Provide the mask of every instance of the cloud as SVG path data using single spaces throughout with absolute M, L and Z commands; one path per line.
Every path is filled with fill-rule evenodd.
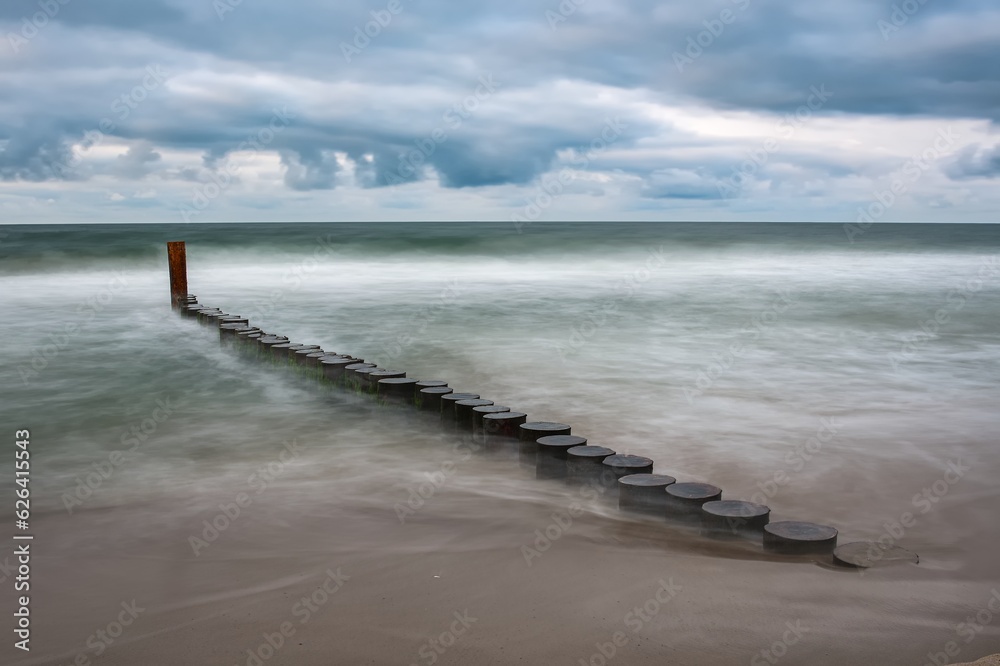
M 114 169 L 115 174 L 124 179 L 139 179 L 152 172 L 151 166 L 160 161 L 162 156 L 153 149 L 153 145 L 148 141 L 140 140 L 133 143 L 125 153 L 117 157 Z
M 946 173 L 952 178 L 958 180 L 978 178 L 994 178 L 1000 176 L 1000 143 L 991 146 L 983 145 L 975 145 L 966 147 L 946 169 Z
M 285 150 L 281 152 L 281 162 L 286 168 L 284 182 L 290 189 L 298 191 L 306 191 L 318 189 L 332 189 L 334 185 L 334 177 L 339 169 L 335 155 L 328 151 L 322 151 L 314 149 L 301 149 L 297 151 Z
M 694 170 L 674 169 L 655 170 L 648 177 L 642 186 L 641 191 L 642 196 L 657 199 L 715 199 L 720 197 L 720 191 L 717 179 L 708 174 Z
M 568 167 L 565 154 L 586 154 L 609 118 L 620 118 L 628 130 L 585 164 L 586 180 L 566 188 L 567 214 L 586 214 L 595 192 L 624 211 L 686 205 L 731 214 L 757 215 L 767 197 L 808 215 L 824 192 L 822 216 L 836 214 L 836 193 L 849 203 L 866 194 L 921 145 L 926 127 L 961 123 L 967 130 L 953 160 L 934 165 L 934 186 L 991 177 L 997 172 L 997 149 L 990 135 L 1000 112 L 999 9 L 977 0 L 926 4 L 887 33 L 879 21 L 894 21 L 891 7 L 860 0 L 821 5 L 790 4 L 779 0 L 725 0 L 714 6 L 683 2 L 589 0 L 568 13 L 556 2 L 486 0 L 457 12 L 453 3 L 401 0 L 401 11 L 385 19 L 385 3 L 290 0 L 282 4 L 241 2 L 222 14 L 205 0 L 73 0 L 40 22 L 38 0 L 11 0 L 0 5 L 0 129 L 0 189 L 21 192 L 32 182 L 60 189 L 56 212 L 86 201 L 83 186 L 130 191 L 155 188 L 163 217 L 191 198 L 191 184 L 216 180 L 229 161 L 242 165 L 233 185 L 202 215 L 240 214 L 231 192 L 253 191 L 254 211 L 282 210 L 282 202 L 314 201 L 312 219 L 323 216 L 332 198 L 346 197 L 359 215 L 380 216 L 379 196 L 392 216 L 401 211 L 435 213 L 435 195 L 475 215 L 504 218 L 548 176 Z M 779 143 L 747 176 L 735 200 L 721 201 L 717 187 L 770 137 Z M 967 200 L 994 202 L 997 196 L 973 183 Z M 276 111 L 290 114 L 288 123 L 264 140 Z M 397 189 L 424 193 L 403 205 L 386 194 Z M 802 117 L 803 107 L 809 112 L 786 137 L 781 119 Z M 633 185 L 605 191 L 620 173 Z M 833 93 L 814 105 L 817 88 Z M 551 22 L 545 12 L 554 11 L 566 20 Z

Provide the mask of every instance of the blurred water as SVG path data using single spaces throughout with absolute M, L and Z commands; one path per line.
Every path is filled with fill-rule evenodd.
M 878 538 L 885 523 L 922 506 L 914 498 L 959 460 L 970 468 L 906 535 L 906 543 L 943 567 L 961 569 L 968 552 L 996 547 L 1000 350 L 1000 230 L 993 226 L 877 225 L 850 244 L 840 225 L 618 224 L 533 225 L 520 234 L 502 224 L 295 225 L 7 227 L 0 243 L 0 360 L 7 380 L 0 385 L 0 414 L 8 429 L 30 428 L 37 457 L 33 480 L 36 513 L 80 510 L 65 498 L 116 450 L 128 453 L 81 505 L 108 508 L 175 498 L 131 528 L 142 531 L 182 521 L 263 482 L 247 480 L 294 439 L 305 452 L 281 468 L 282 501 L 305 509 L 340 498 L 362 498 L 375 480 L 400 493 L 439 467 L 450 440 L 431 424 L 257 364 L 221 348 L 214 333 L 169 311 L 164 241 L 187 240 L 190 288 L 202 302 L 250 317 L 267 330 L 474 392 L 540 420 L 563 421 L 595 443 L 654 458 L 657 472 L 720 484 L 728 497 L 765 499 L 778 518 L 827 521 L 852 538 Z M 473 492 L 530 500 L 552 491 L 511 475 L 495 461 L 470 461 L 450 481 Z M 130 428 L 146 421 L 156 428 L 136 446 Z

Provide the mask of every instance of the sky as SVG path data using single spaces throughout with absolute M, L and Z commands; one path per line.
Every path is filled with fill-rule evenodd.
M 1000 136 L 1000 6 L 993 0 L 844 0 L 822 3 L 788 0 L 633 1 L 613 0 L 384 0 L 323 2 L 319 0 L 4 0 L 0 5 L 0 223 L 474 220 L 530 222 L 566 220 L 883 221 L 996 222 L 1000 203 Z

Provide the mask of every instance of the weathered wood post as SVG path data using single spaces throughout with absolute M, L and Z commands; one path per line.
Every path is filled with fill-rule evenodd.
M 167 242 L 171 303 L 174 310 L 181 307 L 180 300 L 188 294 L 186 263 L 186 247 L 184 241 Z

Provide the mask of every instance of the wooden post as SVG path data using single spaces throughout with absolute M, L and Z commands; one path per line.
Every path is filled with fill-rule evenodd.
M 176 309 L 180 307 L 180 298 L 188 293 L 186 262 L 186 249 L 184 241 L 167 242 L 171 299 L 172 307 Z

